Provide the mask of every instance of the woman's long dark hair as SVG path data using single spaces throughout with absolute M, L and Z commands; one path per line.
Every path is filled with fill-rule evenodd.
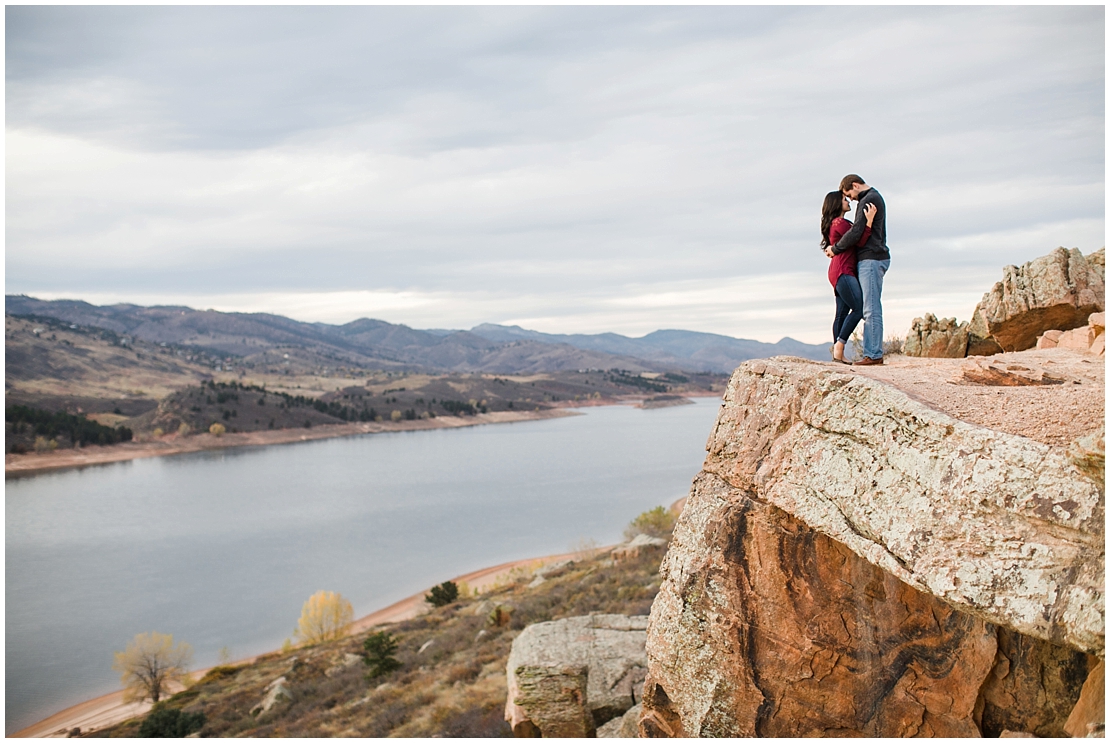
M 839 191 L 834 191 L 827 194 L 822 205 L 821 220 L 821 247 L 823 248 L 829 245 L 829 234 L 831 226 L 834 220 L 844 214 L 842 206 L 843 194 Z

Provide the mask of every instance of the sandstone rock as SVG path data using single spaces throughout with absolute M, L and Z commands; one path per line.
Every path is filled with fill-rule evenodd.
M 733 374 L 708 449 L 704 471 L 720 476 L 733 488 L 779 507 L 907 583 L 982 618 L 1021 633 L 1101 654 L 1104 646 L 1104 507 L 1103 484 L 1086 477 L 1065 451 L 1017 436 L 966 424 L 916 402 L 897 389 L 817 363 L 781 358 L 746 362 Z
M 907 356 L 941 358 L 962 358 L 967 355 L 968 335 L 968 323 L 957 323 L 956 318 L 946 318 L 939 321 L 932 313 L 928 313 L 922 318 L 915 318 L 910 331 L 906 337 L 902 353 Z
M 292 694 L 288 687 L 286 678 L 282 675 L 268 684 L 266 688 L 267 692 L 262 701 L 248 712 L 253 716 L 258 716 L 267 712 L 282 700 L 292 700 Z
M 505 715 L 515 733 L 522 734 L 534 726 L 546 737 L 561 735 L 554 730 L 583 730 L 577 737 L 592 733 L 596 727 L 625 712 L 639 700 L 641 685 L 646 674 L 645 644 L 647 617 L 615 615 L 591 615 L 529 625 L 514 639 L 507 666 L 508 696 Z M 588 724 L 578 712 L 580 708 L 588 711 Z M 580 686 L 582 698 L 575 697 Z
M 644 688 L 642 736 L 726 737 L 905 736 L 925 735 L 959 737 L 979 735 L 974 718 L 978 689 L 991 670 L 997 647 L 993 629 L 982 620 L 956 611 L 944 602 L 911 587 L 773 505 L 749 498 L 714 473 L 699 474 L 663 565 L 664 583 L 652 609 L 648 638 L 649 676 Z
M 1095 333 L 1093 328 L 1089 325 L 1063 332 L 1057 340 L 1057 347 L 1080 351 L 1087 351 L 1093 343 L 1095 339 Z
M 981 357 L 967 359 L 963 364 L 961 370 L 961 380 L 975 384 L 993 386 L 1027 386 L 1061 384 L 1065 381 L 1062 377 L 1054 376 L 1045 372 L 1043 368 L 1032 368 L 1016 363 L 991 360 Z
M 620 732 L 622 728 L 623 720 L 623 716 L 613 719 L 596 729 L 595 738 L 617 738 L 621 737 Z
M 1095 483 L 1100 484 L 1105 483 L 1105 427 L 1099 431 L 1079 438 L 1070 445 L 1067 451 L 1069 461 Z
M 1073 737 L 1086 737 L 1090 728 L 1104 729 L 1105 717 L 1105 707 L 1104 660 L 1099 660 L 1098 664 L 1092 670 L 1083 685 L 1079 700 L 1063 727 L 1067 734 Z
M 528 714 L 528 722 L 538 730 L 543 737 L 576 738 L 592 737 L 595 729 L 593 717 L 586 705 L 588 666 L 547 666 L 527 665 L 516 668 L 514 675 L 515 685 L 515 702 Z M 520 727 L 519 723 L 513 726 L 515 735 Z
M 1036 344 L 1036 349 L 1055 348 L 1058 344 L 1059 338 L 1063 335 L 1064 331 L 1058 330 L 1048 330 L 1039 337 Z
M 342 659 L 328 668 L 325 672 L 325 676 L 330 678 L 339 675 L 344 671 L 356 665 L 362 664 L 364 660 L 363 656 L 351 653 L 346 653 Z
M 1003 280 L 986 293 L 976 309 L 969 326 L 969 355 L 979 355 L 990 346 L 991 339 L 1004 351 L 1020 351 L 1034 346 L 1038 336 L 1050 329 L 1067 330 L 1085 325 L 1090 314 L 1104 310 L 1104 249 L 1086 258 L 1076 249 L 1058 248 L 1051 253 L 1019 267 L 1008 266 L 1003 269 Z
M 985 737 L 999 736 L 1006 730 L 1027 732 L 1039 737 L 1067 737 L 1064 725 L 1080 697 L 1080 691 L 1094 658 L 1070 648 L 1055 645 L 999 628 L 997 633 L 998 649 L 994 667 L 981 690 L 980 730 Z
M 533 575 L 537 576 L 546 577 L 555 573 L 572 564 L 574 560 L 564 559 L 545 564 L 533 572 Z
M 802 360 L 780 358 L 745 363 L 734 373 L 707 448 L 708 456 L 684 507 L 662 568 L 663 583 L 653 606 L 647 642 L 649 665 L 639 731 L 646 736 L 962 736 L 1061 733 L 1093 653 L 1104 653 L 1104 497 L 1098 462 L 1104 462 L 1104 433 L 1088 436 L 1067 450 L 955 420 L 871 379 Z
M 607 722 L 597 730 L 596 737 L 623 738 L 638 738 L 639 722 L 642 711 L 642 704 L 636 704 L 621 716 Z
M 668 542 L 664 539 L 641 533 L 636 535 L 632 540 L 613 549 L 612 554 L 613 558 L 618 560 L 631 558 L 637 556 L 644 548 L 660 547 L 665 546 Z
M 1088 255 L 1087 259 L 1090 266 L 1105 282 L 1105 248 L 1101 249 Z

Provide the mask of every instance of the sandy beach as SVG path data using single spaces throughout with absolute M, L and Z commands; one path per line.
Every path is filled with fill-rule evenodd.
M 9 737 L 64 738 L 75 727 L 87 732 L 106 727 L 145 713 L 152 706 L 149 702 L 125 703 L 122 690 L 88 700 L 68 708 L 15 733 Z M 459 584 L 465 584 L 473 593 L 484 593 L 517 569 L 535 569 L 552 562 L 574 558 L 575 552 L 513 561 L 482 569 L 450 579 Z M 399 622 L 416 616 L 427 610 L 428 604 L 423 600 L 428 588 L 413 595 L 358 619 L 352 623 L 350 631 L 356 634 L 372 627 Z M 194 671 L 189 675 L 195 680 L 200 678 L 210 669 L 206 668 Z M 257 656 L 236 660 L 231 665 L 250 664 Z M 612 548 L 612 546 L 600 548 L 601 552 Z
M 5 477 L 10 478 L 34 475 L 49 471 L 99 465 L 136 459 L 234 447 L 274 445 L 366 434 L 465 427 L 479 425 L 548 419 L 580 414 L 569 409 L 557 408 L 537 411 L 503 411 L 463 417 L 445 416 L 427 419 L 322 425 L 311 428 L 269 430 L 240 433 L 226 433 L 220 436 L 206 433 L 183 437 L 174 434 L 166 435 L 156 441 L 132 442 L 108 446 L 89 446 L 76 449 L 62 449 L 41 453 L 7 454 L 5 460 Z

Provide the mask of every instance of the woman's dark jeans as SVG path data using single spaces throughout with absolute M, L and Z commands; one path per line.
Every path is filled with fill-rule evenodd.
M 861 286 L 856 276 L 846 274 L 839 276 L 834 293 L 836 304 L 836 313 L 833 324 L 834 341 L 838 341 L 846 344 L 856 327 L 862 319 L 863 307 L 863 296 Z

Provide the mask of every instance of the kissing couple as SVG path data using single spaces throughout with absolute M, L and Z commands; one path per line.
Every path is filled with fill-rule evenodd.
M 881 195 L 858 175 L 850 174 L 842 178 L 839 190 L 828 193 L 823 202 L 821 218 L 821 247 L 831 260 L 827 276 L 834 289 L 836 309 L 833 325 L 833 359 L 840 363 L 849 364 L 844 355 L 846 344 L 860 321 L 864 321 L 862 358 L 855 361 L 855 366 L 883 365 L 883 323 L 881 299 L 883 281 L 890 264 L 890 254 L 887 246 L 886 213 L 885 203 Z M 855 224 L 844 218 L 851 208 L 851 200 L 857 201 Z

